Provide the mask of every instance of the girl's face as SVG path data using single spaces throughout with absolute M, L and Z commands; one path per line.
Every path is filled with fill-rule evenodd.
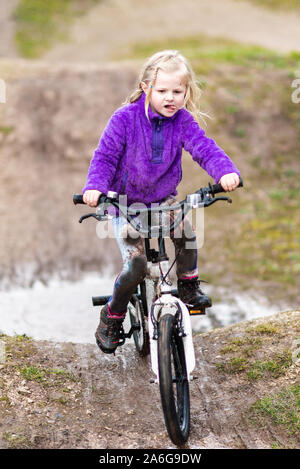
M 179 69 L 179 71 L 167 72 L 159 70 L 157 74 L 156 80 L 153 86 L 150 98 L 150 106 L 153 111 L 165 117 L 172 117 L 178 110 L 184 106 L 185 95 L 187 89 L 183 71 Z M 142 82 L 142 88 L 145 93 L 147 93 L 149 86 Z

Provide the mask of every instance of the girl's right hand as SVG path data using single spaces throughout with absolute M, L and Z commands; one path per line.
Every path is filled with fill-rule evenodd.
M 99 197 L 102 193 L 100 191 L 96 190 L 88 190 L 84 192 L 83 199 L 84 203 L 92 207 L 98 206 L 97 205 L 97 204 Z

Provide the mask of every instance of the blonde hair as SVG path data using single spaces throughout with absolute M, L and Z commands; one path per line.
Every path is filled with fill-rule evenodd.
M 145 113 L 148 119 L 148 111 L 152 89 L 157 77 L 158 71 L 161 70 L 167 72 L 171 72 L 176 71 L 184 66 L 185 69 L 184 74 L 186 81 L 186 90 L 184 106 L 193 116 L 197 121 L 204 120 L 204 116 L 209 117 L 207 114 L 201 112 L 199 108 L 199 103 L 201 95 L 201 91 L 199 87 L 194 73 L 187 59 L 177 50 L 166 50 L 155 53 L 147 60 L 141 70 L 138 80 L 137 86 L 135 90 L 126 100 L 124 104 L 132 103 L 138 100 L 144 92 L 141 85 L 142 81 L 148 85 L 148 90 L 145 101 Z

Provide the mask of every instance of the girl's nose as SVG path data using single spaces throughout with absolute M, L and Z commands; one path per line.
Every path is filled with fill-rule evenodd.
M 172 101 L 173 99 L 173 93 L 171 92 L 167 92 L 166 94 L 166 98 L 168 101 Z

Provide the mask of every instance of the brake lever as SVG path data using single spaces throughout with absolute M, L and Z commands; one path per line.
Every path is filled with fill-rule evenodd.
M 204 206 L 206 207 L 211 205 L 220 200 L 226 201 L 231 204 L 232 203 L 232 199 L 228 197 L 215 197 L 209 200 L 204 202 Z
M 94 213 L 90 213 L 85 215 L 84 215 L 79 219 L 79 223 L 81 223 L 86 219 L 90 217 L 92 217 L 98 220 L 99 221 L 103 220 L 102 219 L 101 215 L 98 215 Z

